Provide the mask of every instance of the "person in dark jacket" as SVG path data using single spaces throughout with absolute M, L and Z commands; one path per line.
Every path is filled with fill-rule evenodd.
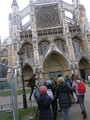
M 61 77 L 60 76 L 57 80 L 57 84 L 56 93 L 56 97 L 60 98 L 59 99 L 60 106 L 62 110 L 62 116 L 63 120 L 66 120 L 67 117 L 67 120 L 71 120 L 71 113 L 70 109 L 71 103 L 69 93 L 69 91 L 73 91 L 72 86 L 71 88 L 69 84 L 68 86 L 68 83 L 64 81 L 65 80 Z
M 67 74 L 66 77 L 65 82 L 67 82 L 71 85 L 69 86 L 72 86 L 72 80 Z
M 50 105 L 52 102 L 52 101 L 51 97 L 47 95 L 47 87 L 45 86 L 41 86 L 39 90 L 41 91 L 39 92 L 35 91 L 37 92 L 34 93 L 36 101 L 38 105 L 39 113 L 39 120 L 53 120 L 51 112 Z
M 57 80 L 58 78 L 63 76 L 64 75 L 60 74 L 57 76 Z M 59 106 L 60 110 L 59 108 L 58 112 L 61 112 L 61 109 L 60 104 L 59 102 Z
M 36 77 L 36 76 L 35 72 L 29 80 L 28 80 L 30 84 L 31 90 L 30 97 L 29 95 L 29 99 L 30 101 L 34 90 Z
M 52 88 L 51 88 L 54 98 L 52 102 L 52 109 L 54 117 L 53 116 L 54 120 L 58 119 L 57 118 L 57 104 L 56 91 L 56 84 L 54 80 L 52 80 Z

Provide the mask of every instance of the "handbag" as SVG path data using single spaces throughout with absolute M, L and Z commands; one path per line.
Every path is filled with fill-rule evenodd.
M 71 104 L 77 103 L 76 102 L 74 95 L 69 92 L 69 90 L 68 90 L 71 102 Z
M 30 87 L 30 82 L 28 80 L 27 87 Z
M 68 91 L 71 103 L 72 104 L 76 103 L 76 101 L 74 96 L 75 95 L 71 93 L 67 87 L 66 88 Z

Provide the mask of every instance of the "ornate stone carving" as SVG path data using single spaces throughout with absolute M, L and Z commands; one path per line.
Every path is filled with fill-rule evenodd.
M 53 44 L 51 47 L 51 51 L 55 50 L 55 46 Z
M 90 42 L 90 34 L 87 34 L 87 41 Z
M 59 25 L 60 23 L 58 11 L 59 10 L 55 7 L 41 7 L 43 8 L 38 9 L 40 10 L 36 9 L 36 17 L 37 27 L 40 28 L 54 27 Z

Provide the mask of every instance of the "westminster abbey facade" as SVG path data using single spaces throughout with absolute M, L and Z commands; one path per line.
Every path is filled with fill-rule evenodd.
M 9 66 L 15 69 L 18 77 L 22 76 L 21 75 L 21 70 L 19 62 L 19 58 L 17 54 L 18 51 L 21 50 L 24 52 L 23 61 L 23 66 L 24 78 L 27 79 L 35 72 L 38 72 L 39 78 L 40 80 L 44 80 L 51 79 L 55 77 L 60 73 L 64 75 L 70 75 L 74 73 L 79 73 L 80 77 L 81 76 L 84 80 L 86 75 L 90 73 L 90 30 L 86 12 L 84 5 L 80 4 L 80 0 L 72 0 L 71 4 L 66 2 L 63 0 L 29 0 L 29 4 L 23 10 L 19 11 L 18 0 L 13 0 L 11 5 L 12 11 L 13 12 L 9 14 L 9 40 L 2 44 L 0 44 L 0 62 Z M 8 77 L 10 76 L 10 72 L 9 68 L 5 70 L 2 66 L 0 69 L 0 76 L 3 77 Z M 30 19 L 23 26 L 22 21 L 28 15 Z M 71 16 L 71 17 L 66 14 L 70 12 Z

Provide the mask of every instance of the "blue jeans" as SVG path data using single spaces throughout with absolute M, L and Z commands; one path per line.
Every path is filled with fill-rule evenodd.
M 83 113 L 85 110 L 84 99 L 84 95 L 78 95 L 79 104 L 82 111 Z
M 63 120 L 71 120 L 71 112 L 70 107 L 66 108 L 62 108 L 62 116 Z

